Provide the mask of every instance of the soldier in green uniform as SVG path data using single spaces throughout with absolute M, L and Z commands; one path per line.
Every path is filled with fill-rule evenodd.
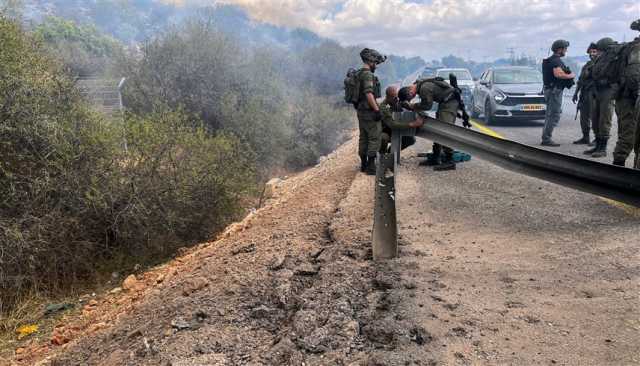
M 445 122 L 455 124 L 457 113 L 460 107 L 456 94 L 456 89 L 441 78 L 435 78 L 431 79 L 419 80 L 410 86 L 404 87 L 399 91 L 399 98 L 402 103 L 411 101 L 416 95 L 420 95 L 420 103 L 406 105 L 407 108 L 417 112 L 424 112 L 429 111 L 432 107 L 434 102 L 438 103 L 438 108 L 436 114 L 436 119 Z M 456 166 L 453 160 L 453 149 L 434 142 L 433 147 L 433 153 L 430 158 L 420 163 L 420 165 L 429 166 L 434 166 L 434 170 L 438 171 L 445 170 L 455 170 Z
M 380 153 L 387 153 L 389 150 L 389 145 L 391 142 L 391 137 L 394 129 L 401 129 L 418 128 L 422 126 L 424 122 L 420 116 L 417 116 L 416 120 L 409 122 L 402 122 L 394 119 L 394 112 L 401 112 L 402 108 L 400 105 L 398 97 L 398 90 L 396 86 L 391 86 L 386 89 L 384 101 L 380 105 L 380 109 L 382 113 L 382 125 L 381 144 Z M 404 149 L 414 144 L 415 144 L 415 137 L 409 136 L 402 136 L 401 149 Z
M 593 129 L 596 136 L 596 146 L 584 152 L 587 155 L 597 158 L 605 157 L 607 154 L 607 147 L 610 134 L 614 105 L 613 106 L 614 93 L 617 88 L 617 80 L 611 80 L 608 75 L 599 75 L 595 71 L 592 74 L 595 86 L 591 94 L 591 117 Z M 593 72 L 597 68 L 598 58 L 610 47 L 616 44 L 614 40 L 608 37 L 600 40 L 596 43 L 597 52 L 597 56 L 592 67 Z
M 382 115 L 376 99 L 381 97 L 380 83 L 377 77 L 374 75 L 377 65 L 382 63 L 387 59 L 375 50 L 366 48 L 361 51 L 360 55 L 364 64 L 357 74 L 360 86 L 359 101 L 356 106 L 359 125 L 359 154 L 361 161 L 361 171 L 365 172 L 369 175 L 375 175 L 376 166 L 375 165 L 376 155 L 380 148 L 381 123 Z
M 582 133 L 582 138 L 573 142 L 575 144 L 586 144 L 591 145 L 590 134 L 591 128 L 591 103 L 590 96 L 593 92 L 594 82 L 591 73 L 591 68 L 594 60 L 597 54 L 597 47 L 595 43 L 591 43 L 586 51 L 590 58 L 590 59 L 582 68 L 572 100 L 574 104 L 578 103 L 578 108 L 580 116 L 580 122 Z
M 624 166 L 631 150 L 635 148 L 635 159 L 634 168 L 639 169 L 640 137 L 639 117 L 640 107 L 640 37 L 637 37 L 631 42 L 625 45 L 620 52 L 620 87 L 616 97 L 616 111 L 619 126 L 618 131 L 619 137 L 613 155 L 614 156 L 613 165 Z M 631 25 L 632 30 L 640 31 L 640 19 L 633 22 Z

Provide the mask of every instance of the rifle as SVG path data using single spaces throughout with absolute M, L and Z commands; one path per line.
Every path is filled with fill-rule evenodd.
M 577 104 L 576 105 L 576 114 L 574 118 L 574 121 L 577 120 L 579 114 L 584 103 L 583 94 L 584 93 L 580 93 L 580 96 Z
M 469 116 L 466 111 L 466 108 L 461 96 L 461 89 L 459 88 L 456 75 L 450 72 L 449 77 L 450 85 L 455 88 L 454 95 L 458 102 L 458 105 L 461 112 L 460 116 L 463 121 L 463 125 L 465 128 L 469 128 L 472 126 L 469 121 Z
M 562 87 L 567 89 L 571 89 L 575 84 L 575 80 L 573 79 L 560 79 L 558 83 L 558 85 Z M 571 70 L 568 66 L 564 65 L 562 69 L 566 74 L 570 74 L 572 72 Z

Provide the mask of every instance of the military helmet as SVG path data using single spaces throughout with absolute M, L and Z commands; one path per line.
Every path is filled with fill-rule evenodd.
M 609 37 L 605 37 L 605 38 L 600 39 L 596 44 L 597 49 L 600 51 L 606 51 L 608 48 L 616 43 L 613 39 Z
M 597 50 L 597 46 L 596 43 L 593 42 L 592 41 L 587 49 L 586 53 L 589 54 L 590 51 L 593 50 Z
M 570 45 L 569 41 L 563 40 L 564 39 L 561 39 L 554 41 L 551 47 L 552 51 L 554 52 L 560 49 L 564 48 L 568 48 Z
M 360 52 L 360 56 L 363 62 L 367 63 L 368 62 L 372 62 L 378 64 L 380 64 L 386 61 L 387 57 L 382 55 L 377 51 L 373 49 L 365 48 Z
M 638 19 L 631 23 L 630 28 L 632 30 L 640 31 L 640 19 Z

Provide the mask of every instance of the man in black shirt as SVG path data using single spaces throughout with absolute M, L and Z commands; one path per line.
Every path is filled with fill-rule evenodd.
M 545 100 L 547 104 L 545 119 L 545 125 L 543 131 L 541 145 L 555 147 L 560 146 L 552 140 L 552 135 L 554 128 L 558 125 L 562 111 L 563 93 L 563 89 L 572 87 L 575 74 L 568 69 L 561 59 L 566 53 L 569 46 L 569 42 L 564 40 L 558 40 L 553 43 L 552 47 L 553 55 L 543 61 L 543 72 L 544 92 Z

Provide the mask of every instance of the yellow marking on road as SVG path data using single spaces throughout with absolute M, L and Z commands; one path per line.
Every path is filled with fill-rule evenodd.
M 602 197 L 599 198 L 608 204 L 617 208 L 632 216 L 640 218 L 640 208 L 635 207 L 621 202 L 606 198 Z
M 483 133 L 496 138 L 501 139 L 506 139 L 502 135 L 495 131 L 480 123 L 475 120 L 471 120 L 471 124 L 476 128 Z

